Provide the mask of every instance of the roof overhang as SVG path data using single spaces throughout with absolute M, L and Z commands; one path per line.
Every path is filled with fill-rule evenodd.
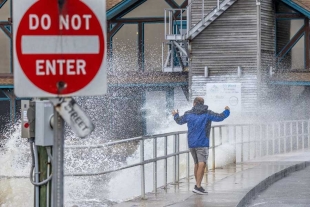
M 118 4 L 107 11 L 107 20 L 109 20 L 113 18 L 134 4 L 140 0 L 123 0 L 122 2 L 118 3 Z
M 298 0 L 282 0 L 282 2 L 283 2 L 294 9 L 301 13 L 309 18 L 310 18 L 310 11 L 308 7 L 305 6 L 307 5 L 303 5 L 303 3 Z

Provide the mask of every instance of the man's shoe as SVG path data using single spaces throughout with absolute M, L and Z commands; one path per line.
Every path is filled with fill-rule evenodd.
M 208 194 L 207 190 L 206 192 L 205 189 L 201 187 L 199 189 L 195 184 L 194 190 L 193 188 L 193 192 L 198 194 L 203 195 Z

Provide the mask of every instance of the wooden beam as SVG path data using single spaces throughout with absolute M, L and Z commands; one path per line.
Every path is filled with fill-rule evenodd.
M 12 23 L 8 21 L 0 21 L 0 25 L 6 25 L 4 26 L 8 25 L 11 25 Z
M 4 25 L 0 25 L 0 27 L 3 31 L 3 32 L 9 36 L 10 38 L 11 40 L 12 38 L 12 33 L 9 31 L 7 29 Z
M 302 36 L 305 31 L 305 26 L 303 26 L 295 35 L 289 42 L 279 53 L 277 56 L 279 57 L 277 58 L 281 58 L 294 46 L 292 45 L 296 44 L 297 40 L 299 40 L 301 36 Z
M 111 20 L 111 23 L 133 23 L 148 22 L 164 22 L 164 17 L 156 17 L 152 18 L 143 18 L 139 19 L 135 18 L 128 18 L 113 20 Z
M 0 78 L 12 78 L 13 76 L 13 74 L 11 73 L 0 73 Z
M 302 14 L 298 13 L 290 13 L 292 14 L 288 13 L 276 13 L 275 15 L 277 20 L 278 19 L 293 19 L 300 18 L 304 18 L 306 17 Z
M 172 8 L 179 8 L 179 4 L 178 6 L 173 0 L 165 0 L 168 5 Z
M 305 67 L 308 71 L 310 68 L 310 38 L 309 40 L 310 36 L 309 36 L 310 34 L 310 29 L 309 31 L 310 27 L 309 25 L 310 23 L 309 18 L 305 18 L 305 24 L 304 22 L 305 26 Z
M 138 19 L 132 18 L 134 19 L 129 18 L 123 19 L 119 19 L 111 21 L 111 23 L 143 23 L 160 22 L 164 22 L 164 17 L 159 17 L 155 18 L 148 18 Z M 186 17 L 182 17 L 182 20 L 186 20 L 187 19 Z M 175 19 L 177 20 L 181 20 L 181 18 L 179 17 L 177 18 Z
M 188 0 L 186 0 L 181 4 L 180 8 L 186 8 L 188 4 Z

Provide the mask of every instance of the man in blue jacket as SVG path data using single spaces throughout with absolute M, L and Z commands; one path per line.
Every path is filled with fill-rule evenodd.
M 193 192 L 200 194 L 207 194 L 204 188 L 201 187 L 201 184 L 203 177 L 209 152 L 209 139 L 211 128 L 211 121 L 220 122 L 227 118 L 230 114 L 230 110 L 228 106 L 226 106 L 224 111 L 219 114 L 209 110 L 207 105 L 204 105 L 204 99 L 201 97 L 195 97 L 193 104 L 193 108 L 190 110 L 185 112 L 184 116 L 179 116 L 179 112 L 174 110 L 173 109 L 172 114 L 176 123 L 181 125 L 187 123 L 188 131 L 188 143 L 189 149 L 191 153 L 195 163 L 194 173 L 196 181 L 196 184 L 193 190 Z

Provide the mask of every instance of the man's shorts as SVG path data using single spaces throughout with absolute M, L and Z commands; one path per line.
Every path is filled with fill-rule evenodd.
M 199 148 L 189 148 L 190 151 L 194 160 L 194 163 L 197 164 L 199 163 L 197 162 L 203 162 L 207 163 L 207 161 L 209 153 L 209 148 L 207 147 L 203 147 Z

